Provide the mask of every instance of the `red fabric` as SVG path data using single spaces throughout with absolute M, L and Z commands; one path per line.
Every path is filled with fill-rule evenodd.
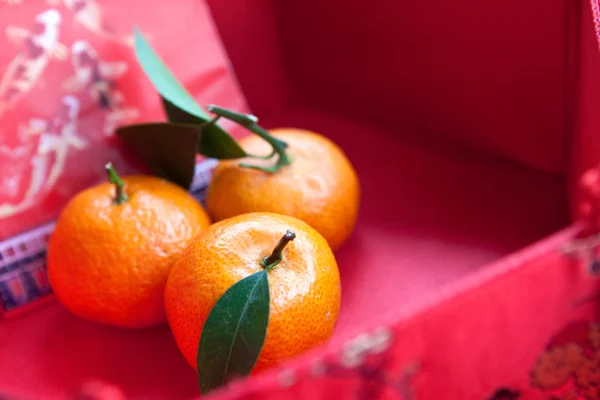
M 277 33 L 277 22 L 273 0 L 232 1 L 208 0 L 215 22 L 232 63 L 235 68 L 235 72 L 245 96 L 252 108 L 252 112 L 259 116 L 281 112 L 292 100 L 293 94 L 283 65 L 282 52 L 284 48 L 281 38 Z
M 566 193 L 564 189 L 564 180 L 532 171 L 523 170 L 508 163 L 493 161 L 464 149 L 402 139 L 393 132 L 378 129 L 320 112 L 296 109 L 265 121 L 271 126 L 301 126 L 325 133 L 342 147 L 357 169 L 362 187 L 361 211 L 358 224 L 350 241 L 338 255 L 343 285 L 343 311 L 337 330 L 357 329 L 366 321 L 406 303 L 430 297 L 447 284 L 468 274 L 503 255 L 516 250 L 568 224 Z M 369 136 L 369 141 L 358 140 L 362 136 Z
M 461 142 L 492 155 L 500 156 L 553 173 L 566 173 L 570 128 L 564 125 L 568 104 L 565 95 L 567 67 L 571 60 L 566 59 L 567 22 L 575 3 L 562 0 L 511 0 L 499 2 L 433 0 L 427 1 L 346 0 L 342 3 L 308 0 L 301 2 L 275 2 L 280 37 L 287 75 L 297 98 L 302 102 L 396 131 L 398 135 L 432 136 Z
M 343 360 L 356 337 L 346 335 L 344 342 L 328 352 L 312 352 L 298 361 L 250 381 L 236 383 L 212 399 L 281 400 L 301 398 L 378 399 L 490 399 L 501 390 L 521 393 L 520 399 L 550 399 L 552 394 L 577 393 L 580 397 L 558 397 L 579 399 L 590 393 L 574 386 L 575 373 L 565 366 L 565 358 L 554 356 L 554 363 L 540 364 L 548 353 L 569 343 L 589 351 L 595 336 L 589 337 L 590 323 L 597 321 L 598 299 L 598 281 L 589 276 L 581 266 L 555 250 L 575 233 L 577 229 L 571 229 L 489 266 L 449 290 L 439 292 L 436 301 L 415 308 L 409 307 L 379 316 L 377 322 L 363 324 L 362 334 L 375 334 L 388 327 L 392 342 L 380 352 L 368 352 L 362 365 L 345 369 Z M 543 383 L 556 382 L 560 390 L 554 391 L 541 386 L 536 377 Z M 591 359 L 598 353 L 586 354 Z M 597 395 L 584 398 L 596 399 Z
M 600 107 L 600 52 L 598 41 L 598 26 L 596 21 L 600 18 L 597 0 L 590 0 L 591 7 L 584 3 L 582 10 L 580 22 L 580 31 L 578 37 L 581 42 L 580 47 L 580 63 L 577 71 L 578 83 L 575 94 L 577 94 L 574 144 L 571 159 L 571 189 L 575 216 L 582 216 L 581 210 L 577 209 L 580 203 L 585 198 L 585 193 L 580 191 L 577 186 L 577 179 L 586 170 L 600 163 L 600 122 L 598 111 Z
M 110 160 L 122 174 L 139 171 L 123 153 L 113 133 L 113 127 L 138 121 L 155 121 L 164 119 L 157 94 L 142 74 L 131 47 L 131 36 L 134 26 L 138 26 L 188 89 L 196 94 L 203 104 L 211 102 L 236 109 L 247 110 L 245 101 L 238 88 L 205 2 L 181 2 L 169 9 L 169 17 L 179 22 L 174 25 L 164 25 L 164 8 L 158 4 L 133 1 L 57 0 L 53 2 L 39 0 L 22 3 L 18 1 L 0 2 L 0 151 L 0 240 L 54 219 L 69 198 L 84 187 L 105 179 L 104 164 Z M 193 63 L 188 62 L 190 53 L 195 55 Z M 143 4 L 143 12 L 137 10 Z

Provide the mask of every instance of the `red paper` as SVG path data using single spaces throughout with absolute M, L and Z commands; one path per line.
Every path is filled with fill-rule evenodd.
M 133 26 L 138 27 L 184 85 L 195 93 L 201 94 L 198 98 L 201 104 L 213 103 L 241 111 L 247 111 L 244 99 L 239 90 L 205 4 L 201 2 L 179 2 L 167 8 L 162 3 L 137 0 L 66 0 L 26 1 L 4 0 L 0 5 L 0 87 L 0 240 L 54 219 L 61 208 L 78 191 L 105 178 L 104 164 L 110 160 L 122 175 L 142 170 L 128 159 L 114 133 L 115 127 L 133 122 L 164 120 L 158 96 L 135 60 L 132 44 Z M 179 24 L 164 25 L 165 13 Z M 189 62 L 189 54 L 195 54 L 193 63 Z

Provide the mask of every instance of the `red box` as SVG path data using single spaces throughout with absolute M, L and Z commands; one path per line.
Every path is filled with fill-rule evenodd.
M 210 396 L 216 399 L 290 399 L 294 398 L 389 399 L 501 399 L 600 398 L 599 287 L 589 263 L 595 258 L 599 188 L 596 176 L 578 177 L 600 162 L 600 57 L 596 25 L 599 17 L 597 2 L 547 0 L 480 2 L 471 0 L 419 2 L 305 0 L 301 2 L 211 0 L 212 14 L 249 107 L 265 127 L 296 126 L 326 134 L 342 147 L 357 169 L 362 185 L 361 215 L 353 236 L 337 254 L 344 293 L 337 332 L 329 343 L 272 371 L 237 382 Z M 185 399 L 198 395 L 195 375 L 179 354 L 167 327 L 138 331 L 126 331 L 95 325 L 74 317 L 55 302 L 0 324 L 0 390 L 35 398 L 61 399 L 89 378 L 116 384 L 130 399 Z M 189 85 L 194 65 L 182 62 L 173 69 Z M 194 95 L 202 97 L 202 90 L 188 85 Z

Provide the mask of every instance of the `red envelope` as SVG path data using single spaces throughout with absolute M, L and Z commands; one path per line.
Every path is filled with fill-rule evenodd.
M 139 121 L 164 121 L 157 93 L 144 77 L 132 50 L 132 34 L 134 26 L 139 27 L 183 83 L 197 94 L 201 104 L 211 102 L 235 109 L 247 110 L 207 8 L 202 2 L 182 3 L 168 10 L 169 17 L 180 22 L 178 26 L 164 25 L 165 9 L 159 5 L 150 5 L 137 1 L 41 1 L 1 3 L 0 30 L 6 34 L 0 36 L 0 179 L 0 240 L 53 220 L 68 200 L 81 189 L 105 179 L 104 164 L 110 160 L 123 175 L 141 170 L 124 152 L 114 133 L 115 127 Z M 192 53 L 195 61 L 189 63 Z

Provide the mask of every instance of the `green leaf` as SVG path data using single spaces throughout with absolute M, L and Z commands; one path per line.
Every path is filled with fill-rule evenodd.
M 206 124 L 210 120 L 206 119 L 202 119 L 190 114 L 174 105 L 163 97 L 161 97 L 163 106 L 169 122 L 202 125 Z
M 190 94 L 178 81 L 145 39 L 137 27 L 134 34 L 135 38 L 135 50 L 136 56 L 144 71 L 162 97 L 180 110 L 202 121 L 207 121 L 210 119 L 206 112 L 201 108 Z
M 246 157 L 248 155 L 231 136 L 225 133 L 213 122 L 209 125 L 205 125 L 202 131 L 198 145 L 198 152 L 208 157 L 218 159 L 234 159 Z
M 197 125 L 201 130 L 202 135 L 196 150 L 204 156 L 219 159 L 233 159 L 246 157 L 246 153 L 233 138 L 213 121 L 208 115 L 198 104 L 188 91 L 183 87 L 144 38 L 137 28 L 135 34 L 135 48 L 136 56 L 142 68 L 162 98 L 164 108 L 169 121 L 173 123 Z
M 268 278 L 267 272 L 263 270 L 247 277 L 234 284 L 217 302 L 211 311 L 202 329 L 197 360 L 200 390 L 204 394 L 226 383 L 229 379 L 250 374 L 258 358 L 265 340 L 269 317 L 269 308 L 270 298 Z
M 195 124 L 202 125 L 200 139 L 198 143 L 197 151 L 204 156 L 217 159 L 233 159 L 246 157 L 248 155 L 231 136 L 222 130 L 214 121 L 204 122 L 193 116 L 179 109 L 167 100 L 163 99 L 163 104 L 170 121 L 175 123 L 190 124 Z
M 149 168 L 151 172 L 172 182 L 188 190 L 193 179 L 196 161 L 196 150 L 198 146 L 201 126 L 164 123 L 150 123 L 125 126 L 117 129 L 116 133 L 125 143 Z

